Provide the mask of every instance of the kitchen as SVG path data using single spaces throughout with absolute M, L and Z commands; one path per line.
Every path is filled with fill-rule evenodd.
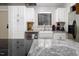
M 74 39 L 74 41 L 72 40 L 73 38 L 72 34 L 74 34 L 70 31 L 72 28 L 67 27 L 70 25 L 73 25 L 73 22 L 75 18 L 77 18 L 76 20 L 78 19 L 78 15 L 74 12 L 76 11 L 72 11 L 71 7 L 77 3 L 24 3 L 26 4 L 23 3 L 19 4 L 8 4 L 8 22 L 9 26 L 8 33 L 8 55 L 13 56 L 26 56 L 24 55 L 31 56 L 40 56 L 38 55 L 45 56 L 43 55 L 47 56 L 47 55 L 49 56 L 59 56 L 63 55 L 65 56 L 69 55 L 71 56 L 75 55 L 79 55 L 78 47 L 78 41 L 77 41 L 79 37 L 78 36 L 78 32 L 77 35 L 77 40 Z M 77 23 L 78 26 L 78 21 L 76 21 Z M 54 49 L 55 50 L 57 51 L 55 53 Z M 49 52 L 53 51 L 52 53 Z M 73 31 L 75 30 L 71 30 Z M 77 42 L 75 42 L 76 40 Z M 46 52 L 47 50 L 48 52 Z M 44 54 L 48 54 L 46 55 Z M 75 15 L 77 16 L 74 16 Z M 53 47 L 55 48 L 52 48 Z M 63 49 L 64 48 L 66 49 Z M 44 53 L 41 53 L 42 52 Z
M 9 34 L 10 36 L 9 37 L 16 39 L 24 39 L 25 30 L 27 33 L 26 29 L 27 31 L 27 22 L 31 22 L 30 21 L 34 22 L 33 27 L 35 32 L 36 30 L 36 32 L 42 30 L 43 32 L 44 26 L 40 26 L 42 25 L 38 26 L 38 13 L 41 14 L 43 13 L 46 14 L 44 13 L 51 14 L 51 16 L 52 20 L 49 20 L 51 21 L 51 25 L 55 25 L 54 24 L 56 25 L 56 21 L 57 23 L 59 18 L 59 21 L 63 21 L 64 22 L 65 21 L 66 23 L 67 24 L 68 21 L 65 20 L 62 20 L 63 18 L 66 19 L 67 19 L 66 13 L 67 13 L 69 12 L 65 9 L 69 9 L 64 7 L 66 7 L 66 4 L 62 3 L 63 4 L 58 3 L 60 4 L 51 4 L 53 3 L 49 4 L 42 4 L 38 3 L 37 6 L 23 6 L 23 4 L 20 6 L 9 6 L 9 11 L 10 9 L 9 15 L 10 19 L 9 23 L 13 25 L 9 25 L 10 28 L 9 29 L 10 33 Z M 51 30 L 52 29 L 50 25 L 49 26 L 48 24 L 48 28 L 46 25 L 45 28 L 46 30 L 46 26 L 47 28 L 47 30 Z M 61 12 L 63 15 L 63 16 L 61 17 L 60 18 Z M 63 17 L 64 15 L 65 16 L 66 17 Z M 54 20 L 55 18 L 56 20 L 57 21 Z M 65 26 L 66 27 L 68 26 L 66 25 Z M 66 32 L 67 30 L 67 28 L 66 28 Z M 15 18 L 10 18 L 13 17 Z M 27 5 L 26 3 L 25 5 Z M 50 22 L 49 23 L 48 23 L 49 25 Z M 27 43 L 26 45 L 28 45 Z M 62 12 L 61 11 L 62 9 Z M 16 11 L 18 12 L 15 12 Z M 11 20 L 12 19 L 14 20 Z M 48 22 L 48 19 L 47 20 Z

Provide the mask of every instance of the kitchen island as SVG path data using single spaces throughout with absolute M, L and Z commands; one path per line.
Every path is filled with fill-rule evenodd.
M 75 42 L 72 40 L 67 39 L 67 37 L 66 37 L 67 35 L 66 35 L 66 32 L 52 32 L 53 35 L 52 37 L 50 36 L 50 37 L 48 36 L 48 39 L 46 34 L 47 32 L 42 32 L 42 33 L 40 33 L 41 36 L 40 37 L 38 37 L 38 40 L 33 40 L 33 42 L 29 51 L 28 56 L 79 56 L 79 43 L 78 42 Z M 44 33 L 45 33 L 45 36 L 43 37 Z M 46 36 L 46 38 L 45 37 Z M 50 33 L 51 34 L 51 33 Z M 41 37 L 42 36 L 42 37 Z
M 48 45 L 50 45 L 51 41 L 50 43 L 51 40 L 54 40 L 59 39 L 57 40 L 62 39 L 66 39 L 66 32 L 58 31 L 41 31 L 37 32 L 33 31 L 34 32 L 27 32 L 29 31 L 25 32 L 25 44 L 26 50 L 25 48 L 26 52 L 26 54 L 27 56 L 29 52 L 33 44 L 33 43 L 37 45 L 37 46 L 43 47 L 43 43 L 44 45 L 46 41 L 47 43 L 47 46 L 49 47 L 51 46 L 49 46 Z M 38 38 L 35 39 L 34 37 L 31 37 L 36 34 Z M 50 41 L 49 41 L 48 39 L 50 39 Z M 43 40 L 38 40 L 41 39 Z M 33 42 L 35 41 L 36 43 Z M 37 41 L 38 42 L 36 42 L 36 41 Z M 39 44 L 37 44 L 37 43 L 38 43 Z

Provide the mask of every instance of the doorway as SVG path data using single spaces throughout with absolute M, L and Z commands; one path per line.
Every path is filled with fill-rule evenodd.
M 0 39 L 8 39 L 8 11 L 0 11 Z
M 8 54 L 8 6 L 0 6 L 0 56 L 7 56 Z M 3 54 L 2 55 L 2 53 L 3 53 Z

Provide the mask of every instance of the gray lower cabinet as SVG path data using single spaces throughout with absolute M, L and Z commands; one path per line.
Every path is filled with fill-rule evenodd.
M 33 38 L 32 37 L 34 34 L 34 39 L 37 39 L 38 35 L 38 32 L 25 32 L 25 41 L 24 39 L 25 47 L 25 51 L 27 56 L 29 52 L 32 44 L 33 42 Z
M 24 39 L 11 39 L 9 45 L 9 50 L 8 51 L 10 56 L 25 56 L 25 50 L 24 43 Z
M 38 32 L 25 32 L 25 39 L 10 39 L 9 42 L 8 49 L 9 47 L 8 51 L 8 55 L 11 56 L 24 56 L 28 55 L 28 53 L 30 50 L 33 40 L 32 36 L 34 33 L 35 36 L 33 37 L 37 38 Z

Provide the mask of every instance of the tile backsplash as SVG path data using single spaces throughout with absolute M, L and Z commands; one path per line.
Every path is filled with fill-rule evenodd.
M 33 27 L 33 31 L 52 31 L 52 26 L 48 25 L 43 26 L 45 25 L 43 25 L 39 25 L 41 26 Z

